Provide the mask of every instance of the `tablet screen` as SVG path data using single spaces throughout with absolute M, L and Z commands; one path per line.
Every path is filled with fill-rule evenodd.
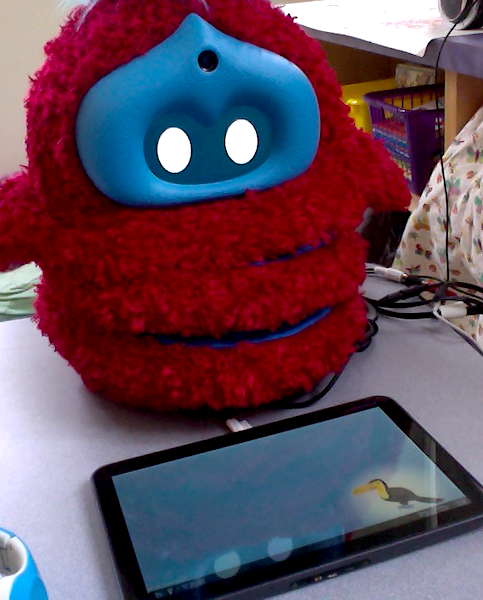
M 475 510 L 475 492 L 437 444 L 415 424 L 405 421 L 405 432 L 379 403 L 371 407 L 264 435 L 197 453 L 113 474 L 112 482 L 146 594 L 158 598 L 189 594 L 196 590 L 196 597 L 210 598 L 271 577 L 326 563 L 418 533 L 435 530 Z

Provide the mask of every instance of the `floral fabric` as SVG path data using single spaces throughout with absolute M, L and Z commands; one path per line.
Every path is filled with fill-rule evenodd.
M 460 132 L 443 157 L 444 171 L 448 190 L 450 218 L 448 237 L 449 241 L 448 247 L 450 279 L 483 286 L 483 106 Z M 432 275 L 445 279 L 447 270 L 446 265 L 446 204 L 441 166 L 439 163 L 435 168 L 416 208 L 409 219 L 396 255 L 393 266 L 406 272 L 421 275 Z M 483 349 L 483 315 L 466 317 L 458 320 L 457 324 L 474 338 Z

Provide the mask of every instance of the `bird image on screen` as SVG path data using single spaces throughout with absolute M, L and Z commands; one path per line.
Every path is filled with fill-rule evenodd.
M 357 495 L 374 490 L 378 493 L 379 498 L 385 501 L 399 503 L 401 507 L 410 507 L 410 502 L 418 502 L 432 504 L 436 504 L 441 502 L 445 499 L 437 497 L 428 497 L 422 496 L 407 488 L 403 487 L 390 487 L 381 479 L 374 479 L 365 484 L 358 487 L 353 490 L 353 495 Z

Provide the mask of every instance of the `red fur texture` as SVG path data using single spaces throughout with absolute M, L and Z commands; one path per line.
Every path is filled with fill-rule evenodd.
M 47 60 L 34 80 L 27 103 L 29 167 L 0 186 L 0 270 L 12 262 L 36 261 L 44 271 L 37 304 L 37 326 L 80 374 L 88 388 L 119 403 L 158 410 L 257 406 L 312 389 L 327 373 L 340 370 L 365 332 L 365 310 L 357 290 L 364 277 L 365 245 L 355 231 L 367 206 L 379 210 L 402 210 L 410 201 L 403 175 L 376 141 L 356 129 L 339 97 L 341 91 L 318 43 L 306 36 L 292 20 L 263 0 L 208 0 L 207 4 L 193 0 L 100 0 L 86 15 L 75 9 L 57 38 L 46 45 Z M 303 175 L 269 190 L 245 192 L 244 196 L 169 208 L 131 208 L 114 203 L 95 188 L 81 167 L 74 135 L 77 112 L 84 95 L 98 80 L 116 68 L 145 53 L 173 33 L 187 15 L 195 12 L 225 34 L 278 53 L 297 65 L 308 76 L 317 94 L 321 117 L 321 143 L 313 164 Z M 234 332 L 274 331 L 287 324 L 292 326 L 323 307 L 332 307 L 329 315 L 315 325 L 289 337 L 260 343 L 241 342 L 230 348 L 161 343 L 153 335 L 208 336 L 215 338 Z

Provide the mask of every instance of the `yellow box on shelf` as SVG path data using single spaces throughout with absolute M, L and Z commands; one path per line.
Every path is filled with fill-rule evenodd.
M 363 101 L 363 95 L 370 92 L 386 90 L 395 88 L 395 78 L 389 78 L 388 79 L 378 80 L 352 84 L 342 86 L 342 99 L 350 108 L 350 117 L 354 120 L 357 127 L 369 133 L 372 131 L 368 105 Z

